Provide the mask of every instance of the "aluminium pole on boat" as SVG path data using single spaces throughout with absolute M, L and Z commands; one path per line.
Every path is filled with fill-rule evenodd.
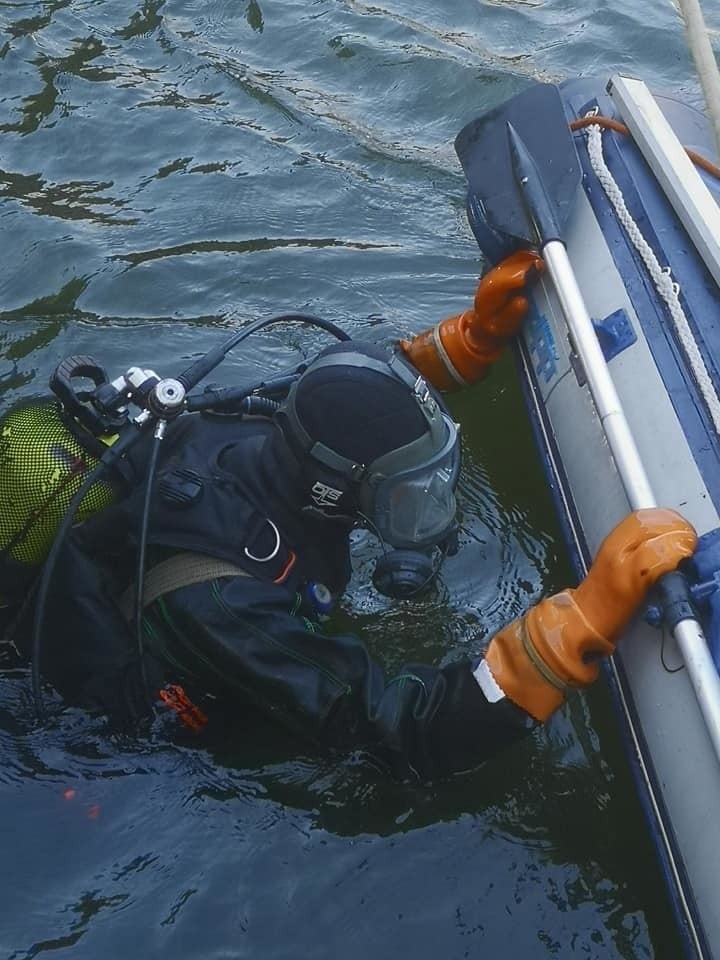
M 557 87 L 541 83 L 468 125 L 456 138 L 456 150 L 473 193 L 481 203 L 484 214 L 494 230 L 514 245 L 539 244 L 578 355 L 583 365 L 589 389 L 629 503 L 633 509 L 657 506 L 657 501 L 616 390 L 565 247 L 564 228 L 570 217 L 580 182 L 580 166 Z M 699 622 L 689 613 L 672 628 L 716 755 L 720 761 L 720 680 Z M 538 167 L 536 156 L 542 159 L 542 170 Z
M 543 220 L 546 210 L 551 210 L 536 165 L 513 125 L 508 122 L 507 127 L 511 161 L 515 177 L 539 240 L 543 257 L 587 378 L 587 382 L 630 505 L 634 510 L 658 505 L 624 412 L 558 228 L 544 225 Z M 720 680 L 701 627 L 696 618 L 686 618 L 677 623 L 672 631 L 681 652 L 718 759 L 720 759 Z
M 544 225 L 537 213 L 552 209 L 547 200 L 541 179 L 531 156 L 514 127 L 508 122 L 507 127 L 513 171 L 537 234 L 547 269 L 557 294 L 578 354 L 583 364 L 589 387 L 630 505 L 634 510 L 658 505 L 620 401 L 558 228 Z M 680 649 L 717 756 L 720 760 L 720 679 L 698 620 L 687 618 L 673 626 L 673 634 Z
M 699 0 L 677 0 L 684 20 L 690 49 L 702 87 L 708 113 L 713 129 L 717 153 L 720 157 L 720 75 L 707 30 Z
M 557 294 L 578 354 L 582 361 L 589 387 L 630 505 L 634 510 L 658 505 L 621 405 L 563 243 L 555 239 L 542 248 L 543 257 Z M 717 755 L 720 760 L 720 680 L 701 626 L 696 619 L 684 619 L 675 625 L 673 631 Z

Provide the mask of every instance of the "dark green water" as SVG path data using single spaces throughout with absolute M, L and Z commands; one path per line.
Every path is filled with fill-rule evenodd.
M 531 80 L 626 71 L 699 98 L 673 5 L 648 5 L 637 0 L 390 1 L 379 5 L 344 0 L 225 0 L 0 2 L 0 386 L 3 405 L 42 391 L 55 364 L 69 353 L 93 353 L 113 374 L 136 363 L 170 374 L 250 319 L 296 308 L 338 321 L 356 336 L 386 340 L 423 328 L 468 304 L 481 265 L 464 216 L 464 186 L 451 143 L 464 122 L 523 88 Z M 678 958 L 680 948 L 604 689 L 577 699 L 533 740 L 474 773 L 424 788 L 389 782 L 354 759 L 322 757 L 243 716 L 222 741 L 111 738 L 101 723 L 73 710 L 57 715 L 44 730 L 34 724 L 27 673 L 5 668 L 0 679 L 0 816 L 3 862 L 0 890 L 0 958 L 21 960 L 45 954 L 59 958 L 395 958 Z M 390 670 L 408 659 L 437 660 L 480 647 L 498 627 L 571 577 L 509 360 L 485 383 L 453 403 L 466 437 L 462 551 L 447 564 L 439 594 L 402 608 L 383 602 L 368 587 L 370 552 L 361 540 L 352 590 L 338 619 L 351 622 Z M 324 335 L 282 328 L 258 336 L 223 365 L 221 380 L 253 380 L 319 349 Z

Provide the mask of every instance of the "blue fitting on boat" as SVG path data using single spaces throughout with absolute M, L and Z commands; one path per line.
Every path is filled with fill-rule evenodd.
M 697 549 L 688 564 L 696 577 L 696 582 L 690 586 L 690 595 L 699 608 L 705 633 L 710 651 L 716 666 L 720 671 L 720 529 L 716 529 L 699 537 Z
M 662 627 L 664 622 L 663 612 L 660 606 L 656 604 L 650 604 L 646 607 L 643 619 L 651 626 L 658 628 Z
M 627 312 L 621 307 L 600 321 L 593 320 L 593 326 L 606 361 L 609 361 L 625 349 L 637 341 L 637 336 Z

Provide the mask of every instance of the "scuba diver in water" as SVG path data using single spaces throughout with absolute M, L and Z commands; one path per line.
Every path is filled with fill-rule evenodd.
M 412 664 L 388 680 L 356 636 L 325 634 L 322 622 L 350 580 L 350 532 L 360 524 L 375 533 L 384 548 L 373 577 L 379 591 L 408 599 L 432 582 L 444 555 L 456 548 L 455 494 L 460 468 L 460 435 L 438 391 L 482 376 L 526 311 L 523 287 L 540 261 L 526 254 L 486 275 L 478 290 L 474 309 L 395 349 L 343 338 L 291 376 L 252 392 L 229 414 L 212 390 L 194 396 L 186 392 L 213 364 L 201 364 L 193 376 L 161 381 L 149 371 L 134 371 L 110 385 L 102 375 L 73 409 L 100 446 L 127 414 L 128 397 L 142 409 L 132 428 L 138 442 L 106 445 L 116 479 L 112 504 L 103 503 L 109 488 L 86 471 L 88 458 L 59 440 L 50 445 L 63 450 L 66 488 L 76 495 L 40 576 L 32 607 L 14 624 L 15 643 L 32 656 L 38 696 L 40 671 L 66 699 L 123 721 L 140 718 L 161 702 L 195 730 L 212 723 L 215 703 L 251 703 L 324 746 L 366 750 L 399 776 L 435 777 L 473 767 L 549 718 L 572 689 L 590 684 L 650 586 L 694 551 L 695 531 L 676 513 L 662 509 L 637 511 L 621 522 L 603 543 L 589 573 L 579 586 L 543 600 L 492 638 L 485 652 L 438 667 Z M 46 501 L 15 526 L 26 534 L 52 511 Z M 17 565 L 23 537 L 5 538 L 5 559 Z M 5 423 L 0 460 L 8 470 L 13 429 Z M 93 376 L 92 364 L 82 357 L 69 373 Z M 68 369 L 57 391 L 71 408 Z M 94 426 L 87 407 L 104 412 Z M 82 522 L 69 526 L 78 506 Z

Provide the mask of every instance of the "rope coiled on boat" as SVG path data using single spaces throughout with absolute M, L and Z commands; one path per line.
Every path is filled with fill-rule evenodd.
M 666 304 L 677 338 L 682 347 L 694 378 L 712 420 L 716 434 L 720 435 L 720 400 L 681 303 L 679 284 L 673 279 L 670 267 L 663 267 L 627 208 L 621 191 L 605 162 L 602 146 L 602 127 L 597 123 L 590 123 L 587 127 L 588 153 L 593 170 L 628 237 L 645 265 L 658 294 Z

